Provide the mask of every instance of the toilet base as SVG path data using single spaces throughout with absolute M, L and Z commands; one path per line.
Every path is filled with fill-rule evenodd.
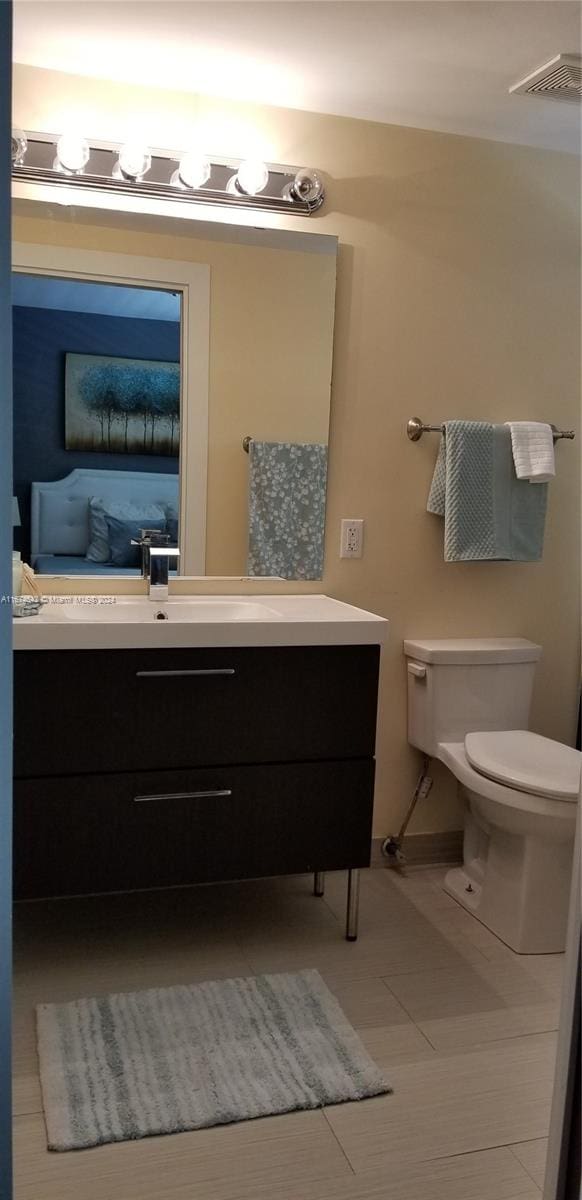
M 481 899 L 482 887 L 474 882 L 461 866 L 448 871 L 443 884 L 444 891 L 479 919 L 479 907 Z
M 514 813 L 506 828 L 499 827 L 504 814 L 468 789 L 460 788 L 465 800 L 464 866 L 451 869 L 445 877 L 444 890 L 515 952 L 523 954 L 543 954 L 564 952 L 565 944 L 573 845 L 571 841 L 540 837 L 540 831 L 523 833 L 514 822 Z M 492 818 L 499 820 L 500 824 L 494 824 Z

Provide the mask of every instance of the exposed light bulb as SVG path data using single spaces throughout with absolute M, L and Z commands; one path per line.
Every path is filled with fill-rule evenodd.
M 234 180 L 236 190 L 241 192 L 246 195 L 255 195 L 263 190 L 267 185 L 269 178 L 269 173 L 267 167 L 264 162 L 253 160 L 246 160 L 240 164 Z
M 12 163 L 16 165 L 21 165 L 25 156 L 28 145 L 28 140 L 26 134 L 20 129 L 13 129 L 11 136 L 11 155 Z
M 323 180 L 317 170 L 303 168 L 298 171 L 292 183 L 286 185 L 282 194 L 284 199 L 291 200 L 301 200 L 313 206 L 317 202 L 323 200 L 324 188 Z
M 128 180 L 140 180 L 149 170 L 151 166 L 151 153 L 148 147 L 135 143 L 128 143 L 121 147 L 117 163 L 113 173 L 115 178 L 124 178 Z
M 86 139 L 73 133 L 65 133 L 59 138 L 56 146 L 57 156 L 57 166 L 68 172 L 77 173 L 82 172 L 90 158 L 90 148 Z
M 203 155 L 192 151 L 187 153 L 181 158 L 178 169 L 174 174 L 171 181 L 175 185 L 195 189 L 202 187 L 209 179 L 211 172 L 211 165 L 209 159 Z

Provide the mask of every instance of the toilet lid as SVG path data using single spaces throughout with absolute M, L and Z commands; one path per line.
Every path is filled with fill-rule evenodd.
M 472 732 L 465 736 L 465 749 L 468 761 L 482 775 L 516 789 L 550 798 L 575 801 L 579 795 L 582 754 L 570 747 L 528 731 L 518 730 L 498 732 Z

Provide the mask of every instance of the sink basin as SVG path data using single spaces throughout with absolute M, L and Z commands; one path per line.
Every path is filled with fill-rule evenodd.
M 170 647 L 268 646 L 377 643 L 385 640 L 388 623 L 382 618 L 322 595 L 304 594 L 238 594 L 171 596 L 165 603 L 153 602 L 143 595 L 107 596 L 48 596 L 38 615 L 15 619 L 13 623 L 13 645 L 16 650 L 85 649 L 140 649 Z
M 170 599 L 162 604 L 141 598 L 137 599 L 118 599 L 113 603 L 74 603 L 60 606 L 56 615 L 52 613 L 47 614 L 48 619 L 66 620 L 92 623 L 144 623 L 169 621 L 176 622 L 202 622 L 206 623 L 248 621 L 280 619 L 279 613 L 262 602 L 214 598 Z

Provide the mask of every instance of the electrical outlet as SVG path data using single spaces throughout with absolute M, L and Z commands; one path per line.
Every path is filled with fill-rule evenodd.
M 364 523 L 363 519 L 343 519 L 341 523 L 340 558 L 359 558 L 362 556 L 363 544 L 363 531 Z

